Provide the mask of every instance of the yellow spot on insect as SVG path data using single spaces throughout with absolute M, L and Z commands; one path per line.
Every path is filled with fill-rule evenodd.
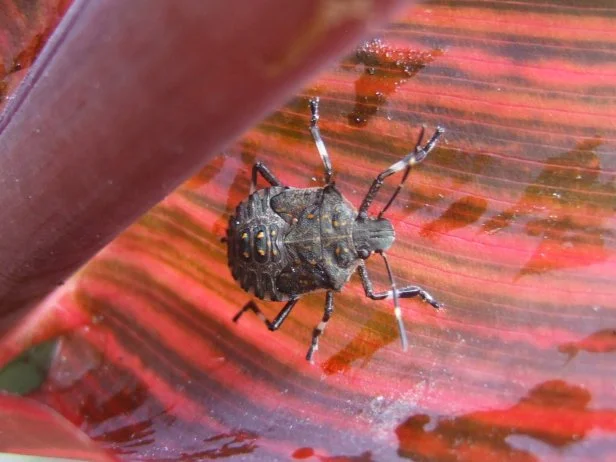
M 264 235 L 263 231 L 260 231 L 256 236 L 257 239 L 261 239 L 265 236 Z
M 336 220 L 332 220 L 334 221 L 332 223 L 335 228 L 339 227 L 340 223 Z
M 271 232 L 271 236 L 276 236 L 277 234 L 276 230 L 272 230 Z
M 316 216 L 314 214 L 310 213 L 309 212 L 306 216 L 306 218 L 311 219 L 312 219 Z
M 265 254 L 265 250 L 263 249 L 258 249 L 257 251 L 259 255 L 264 256 Z
M 245 231 L 241 236 L 241 239 L 245 240 L 248 239 L 248 235 Z
M 243 252 L 242 254 L 244 258 L 249 258 L 250 254 L 247 252 Z

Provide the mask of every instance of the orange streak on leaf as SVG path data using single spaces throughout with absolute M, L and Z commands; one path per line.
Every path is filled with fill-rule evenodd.
M 616 113 L 614 36 L 604 32 L 615 27 L 613 9 L 579 5 L 434 1 L 403 13 L 373 41 L 360 44 L 357 53 L 342 61 L 214 160 L 109 245 L 40 308 L 40 326 L 34 318 L 8 339 L 20 348 L 62 335 L 61 348 L 45 384 L 31 396 L 55 409 L 121 457 L 203 457 L 244 456 L 265 459 L 369 460 L 532 461 L 565 457 L 604 461 L 616 457 L 615 363 L 616 191 L 616 130 L 611 120 Z M 229 275 L 225 237 L 228 218 L 249 192 L 250 170 L 255 161 L 265 162 L 285 185 L 304 188 L 322 185 L 323 169 L 307 128 L 309 123 L 308 97 L 321 96 L 321 130 L 332 159 L 338 188 L 357 207 L 375 176 L 414 148 L 422 123 L 429 134 L 439 124 L 448 129 L 443 141 L 413 173 L 387 215 L 396 228 L 396 240 L 389 253 L 398 287 L 420 284 L 446 305 L 438 314 L 419 300 L 400 301 L 410 344 L 408 353 L 400 349 L 391 301 L 369 301 L 356 277 L 334 299 L 334 313 L 321 340 L 314 367 L 303 360 L 313 330 L 323 316 L 324 296 L 318 293 L 303 297 L 280 330 L 272 334 L 252 312 L 233 324 L 232 317 L 251 297 Z M 388 279 L 380 261 L 370 259 L 367 266 L 377 288 L 387 288 Z M 254 300 L 270 320 L 282 305 Z M 383 206 L 398 182 L 388 182 L 373 207 Z M 51 313 L 65 313 L 57 325 L 50 325 Z

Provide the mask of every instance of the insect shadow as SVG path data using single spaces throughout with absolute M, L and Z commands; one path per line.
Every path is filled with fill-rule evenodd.
M 423 161 L 436 145 L 444 130 L 439 126 L 426 144 L 422 146 L 424 135 L 423 128 L 413 151 L 377 175 L 357 211 L 335 186 L 331 161 L 319 130 L 319 98 L 310 99 L 311 118 L 310 129 L 325 170 L 325 186 L 312 188 L 296 188 L 285 186 L 264 163 L 256 162 L 252 169 L 250 195 L 236 207 L 235 214 L 230 217 L 227 233 L 228 261 L 233 276 L 244 290 L 263 300 L 287 302 L 273 321 L 269 321 L 253 301 L 248 302 L 232 319 L 236 323 L 244 313 L 251 309 L 272 332 L 280 328 L 302 295 L 316 291 L 326 291 L 325 309 L 321 322 L 315 327 L 306 359 L 311 362 L 318 348 L 319 340 L 333 312 L 334 293 L 339 292 L 356 270 L 359 274 L 366 296 L 374 300 L 392 298 L 403 350 L 407 350 L 408 342 L 398 299 L 418 296 L 438 310 L 441 306 L 426 290 L 414 285 L 397 288 L 386 254 L 396 238 L 393 226 L 383 215 L 395 200 L 409 175 L 412 167 Z M 380 255 L 386 268 L 390 283 L 390 290 L 375 292 L 364 261 L 374 254 Z M 386 179 L 397 172 L 403 172 L 401 181 L 386 204 L 376 217 L 368 215 L 368 210 Z M 262 176 L 271 186 L 256 190 L 258 174 Z

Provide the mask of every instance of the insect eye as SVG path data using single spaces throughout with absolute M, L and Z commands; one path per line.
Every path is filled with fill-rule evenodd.
M 367 249 L 363 248 L 362 249 L 358 249 L 357 253 L 360 258 L 365 260 L 366 259 L 370 256 L 370 252 Z

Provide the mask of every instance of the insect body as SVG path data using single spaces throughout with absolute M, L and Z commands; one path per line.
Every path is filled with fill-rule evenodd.
M 444 130 L 439 127 L 425 146 L 420 146 L 423 131 L 414 150 L 376 177 L 358 211 L 343 197 L 333 182 L 331 162 L 318 128 L 318 98 L 310 100 L 312 115 L 310 129 L 324 165 L 326 183 L 325 187 L 300 189 L 284 186 L 264 164 L 258 162 L 253 166 L 250 196 L 239 204 L 234 215 L 230 217 L 227 235 L 229 263 L 233 276 L 245 290 L 264 300 L 285 301 L 285 305 L 273 321 L 269 321 L 253 302 L 249 302 L 234 318 L 236 322 L 248 310 L 254 311 L 266 324 L 270 330 L 277 330 L 288 316 L 302 294 L 320 290 L 327 291 L 323 319 L 314 330 L 311 344 L 306 357 L 310 362 L 318 346 L 318 341 L 333 311 L 333 295 L 347 283 L 354 272 L 359 273 L 367 297 L 377 300 L 393 298 L 403 349 L 407 349 L 407 340 L 397 299 L 418 296 L 436 308 L 441 306 L 429 293 L 417 286 L 396 288 L 385 252 L 393 244 L 395 236 L 393 226 L 382 215 L 395 199 L 408 175 L 412 166 L 422 161 L 433 148 Z M 364 261 L 376 252 L 383 258 L 391 283 L 391 291 L 374 292 Z M 402 180 L 383 210 L 375 217 L 368 215 L 368 209 L 387 177 L 404 169 Z M 271 186 L 255 191 L 258 174 L 265 178 Z

